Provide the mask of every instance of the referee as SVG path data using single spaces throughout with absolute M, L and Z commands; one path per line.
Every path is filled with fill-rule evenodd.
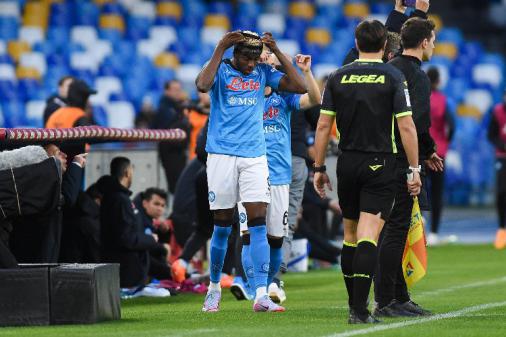
M 418 168 L 418 147 L 416 129 L 412 119 L 408 92 L 403 74 L 391 65 L 381 63 L 381 59 L 385 48 L 387 33 L 385 26 L 378 21 L 364 21 L 358 25 L 355 32 L 356 46 L 359 52 L 358 60 L 330 74 L 323 96 L 322 107 L 317 129 L 315 144 L 316 149 L 314 187 L 321 197 L 325 197 L 325 186 L 331 187 L 324 163 L 331 128 L 335 118 L 340 138 L 339 148 L 342 152 L 337 164 L 338 196 L 344 219 L 344 244 L 341 263 L 345 283 L 348 293 L 350 309 L 349 324 L 379 323 L 368 311 L 367 300 L 377 260 L 377 239 L 383 225 L 387 219 L 393 205 L 395 194 L 395 157 L 396 149 L 394 132 L 394 121 L 396 121 L 409 164 L 404 169 Z M 415 170 L 413 180 L 408 182 L 406 188 L 414 196 L 420 192 L 421 183 L 419 173 Z

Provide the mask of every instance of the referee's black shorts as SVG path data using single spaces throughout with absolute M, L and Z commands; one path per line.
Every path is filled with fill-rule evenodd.
M 375 215 L 380 214 L 382 219 L 387 221 L 393 206 L 396 192 L 395 175 L 396 160 L 394 154 L 386 153 L 372 153 L 349 151 L 343 151 L 341 155 L 338 157 L 337 168 L 338 192 L 339 202 L 343 213 L 343 217 L 347 219 L 358 220 L 361 212 L 371 213 Z

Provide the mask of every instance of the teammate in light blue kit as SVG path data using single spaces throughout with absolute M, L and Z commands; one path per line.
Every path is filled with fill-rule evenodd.
M 202 310 L 206 312 L 218 311 L 221 297 L 220 277 L 236 205 L 240 200 L 244 204 L 248 217 L 248 224 L 251 240 L 251 257 L 255 273 L 254 280 L 256 295 L 253 307 L 254 311 L 284 311 L 284 308 L 273 303 L 267 294 L 267 277 L 269 269 L 269 251 L 265 218 L 267 205 L 270 201 L 269 174 L 267 165 L 265 141 L 262 121 L 264 102 L 264 90 L 266 86 L 289 92 L 306 93 L 304 82 L 290 62 L 279 50 L 271 34 L 264 34 L 262 38 L 251 32 L 230 32 L 223 37 L 216 48 L 211 59 L 203 68 L 196 80 L 196 85 L 199 91 L 204 92 L 210 91 L 211 101 L 211 108 L 206 149 L 208 153 L 207 168 L 210 207 L 214 215 L 215 225 L 211 241 L 210 264 L 210 285 Z M 285 70 L 285 75 L 266 64 L 258 64 L 264 44 L 278 57 Z M 225 51 L 234 45 L 233 59 L 229 60 L 222 60 Z
M 320 103 L 321 94 L 317 83 L 311 71 L 311 55 L 297 55 L 295 59 L 297 67 L 301 70 L 304 75 L 308 93 L 303 95 L 278 92 L 267 86 L 264 93 L 266 98 L 263 117 L 264 132 L 267 149 L 267 156 L 271 188 L 271 202 L 267 208 L 267 225 L 268 241 L 270 248 L 270 266 L 268 276 L 268 294 L 274 302 L 281 303 L 286 297 L 283 290 L 278 288 L 277 284 L 272 282 L 280 267 L 282 260 L 282 249 L 283 239 L 287 234 L 289 197 L 289 188 L 292 178 L 291 155 L 291 141 L 290 118 L 292 113 L 302 109 L 307 109 Z M 246 226 L 245 216 L 241 215 L 240 221 L 243 244 L 242 259 L 245 272 L 249 284 L 253 283 L 255 273 L 252 263 L 251 254 L 250 235 Z M 269 52 L 265 62 L 273 65 L 280 65 L 276 57 Z M 237 298 L 238 293 L 233 291 Z

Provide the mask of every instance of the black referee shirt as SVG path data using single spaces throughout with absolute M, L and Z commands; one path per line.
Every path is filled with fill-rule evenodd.
M 389 64 L 385 64 L 380 60 L 358 60 L 341 68 L 330 75 L 323 96 L 321 114 L 336 116 L 337 129 L 340 135 L 339 148 L 343 151 L 356 151 L 380 153 L 397 153 L 394 132 L 394 117 L 400 117 L 412 114 L 409 95 L 404 76 L 401 72 Z

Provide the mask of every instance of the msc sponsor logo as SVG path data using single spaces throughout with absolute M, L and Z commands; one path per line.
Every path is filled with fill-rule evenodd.
M 230 96 L 227 100 L 228 104 L 232 106 L 251 106 L 256 105 L 258 101 L 256 97 L 242 97 Z
M 281 129 L 279 125 L 265 125 L 264 128 L 264 133 L 276 133 L 281 131 Z
M 341 80 L 342 85 L 343 84 L 365 83 L 373 84 L 378 83 L 384 84 L 385 82 L 385 76 L 383 75 L 344 75 Z
M 263 120 L 271 119 L 276 118 L 279 116 L 279 109 L 272 106 L 270 106 L 268 110 L 264 112 L 263 116 Z
M 216 198 L 216 196 L 214 192 L 212 191 L 211 190 L 208 194 L 208 199 L 210 202 L 214 202 Z
M 255 81 L 251 79 L 249 80 L 244 81 L 241 77 L 234 77 L 231 82 L 231 83 L 226 85 L 227 88 L 231 90 L 236 92 L 239 91 L 258 91 L 260 88 L 260 82 Z

